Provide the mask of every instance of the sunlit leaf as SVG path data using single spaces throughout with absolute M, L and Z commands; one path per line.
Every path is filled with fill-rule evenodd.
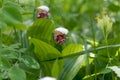
M 83 50 L 83 46 L 80 44 L 71 44 L 69 45 L 62 50 L 62 55 L 64 56 L 75 53 L 79 52 Z

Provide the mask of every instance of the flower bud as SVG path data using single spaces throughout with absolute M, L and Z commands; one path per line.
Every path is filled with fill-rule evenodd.
M 66 39 L 66 35 L 68 34 L 68 30 L 66 28 L 60 27 L 58 28 L 56 28 L 54 32 L 54 39 L 57 44 L 63 44 L 64 43 Z
M 40 18 L 47 18 L 49 13 L 49 8 L 48 7 L 43 5 L 44 6 L 39 6 L 37 9 L 37 17 Z

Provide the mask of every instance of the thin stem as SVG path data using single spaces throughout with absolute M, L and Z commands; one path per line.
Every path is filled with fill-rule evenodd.
M 89 64 L 89 52 L 87 52 L 87 41 L 84 39 L 85 52 L 86 56 L 86 75 L 89 75 L 90 74 L 90 70 L 89 67 L 90 69 Z
M 92 52 L 102 50 L 108 48 L 113 48 L 120 47 L 120 44 L 115 44 L 117 45 L 111 45 L 99 47 L 95 49 L 91 49 L 85 50 L 88 52 Z M 58 61 L 59 60 L 63 59 L 77 56 L 85 54 L 85 51 L 80 51 L 82 52 L 75 53 L 70 55 L 57 57 Z M 52 59 L 40 61 L 41 62 L 53 61 L 57 59 L 55 58 Z
M 96 43 L 94 42 L 96 42 L 95 35 L 94 25 L 91 19 L 91 27 L 92 25 L 91 29 L 92 28 L 91 32 L 92 30 L 92 35 L 94 43 L 93 46 L 94 44 L 93 49 L 95 50 Z M 94 70 L 95 68 L 95 80 L 97 80 L 96 67 L 97 63 L 96 65 L 96 62 L 94 62 L 95 66 Z M 96 53 L 96 52 L 97 51 L 93 52 Z
M 108 33 L 106 29 L 106 28 L 105 26 L 104 31 L 105 43 L 106 46 L 108 46 L 108 38 L 107 40 L 108 36 Z M 105 49 L 107 50 L 108 60 L 108 64 L 105 66 L 108 67 L 109 65 L 110 63 L 111 65 L 111 59 L 108 47 Z M 111 76 L 112 74 L 112 80 L 114 80 L 114 75 L 112 71 Z

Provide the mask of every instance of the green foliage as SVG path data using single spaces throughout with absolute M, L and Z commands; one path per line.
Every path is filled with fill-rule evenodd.
M 78 72 L 80 68 L 81 68 L 84 63 L 86 58 L 85 59 L 85 55 L 81 55 L 83 56 L 68 58 L 70 59 L 65 60 L 65 65 L 63 69 L 58 78 L 58 80 L 72 80 Z M 70 44 L 69 46 L 64 49 L 63 49 L 62 53 L 64 56 L 72 54 L 79 52 L 83 50 L 82 46 L 78 44 Z
M 62 51 L 63 56 L 69 55 L 75 53 L 79 52 L 83 50 L 83 46 L 80 44 L 69 44 L 69 45 L 65 47 Z
M 0 0 L 0 80 L 37 80 L 42 77 L 51 76 L 49 77 L 54 77 L 58 80 L 116 80 L 120 79 L 120 71 L 119 73 L 120 59 L 120 26 L 120 1 L 118 0 L 77 0 L 73 1 L 67 0 L 58 0 L 60 1 L 52 0 Z M 101 17 L 104 11 L 109 15 L 110 19 L 112 19 L 113 24 L 111 29 L 105 38 L 103 31 L 98 26 L 96 21 L 94 20 L 96 16 Z M 63 26 L 69 30 L 69 35 L 65 36 L 66 41 L 62 44 L 56 44 L 54 40 L 54 29 L 60 26 Z M 37 13 L 36 9 L 41 5 L 46 5 L 50 8 L 49 17 L 44 19 L 37 19 Z M 107 27 L 110 28 L 109 24 Z M 108 20 L 105 22 L 109 22 Z
M 4 22 L 5 23 L 10 26 L 13 25 L 17 24 L 21 24 L 22 22 L 22 16 L 20 11 L 21 9 L 17 4 L 10 2 L 5 2 L 2 7 L 1 11 L 0 12 L 2 12 L 0 16 L 1 17 L 0 21 Z
M 10 69 L 8 74 L 11 80 L 26 80 L 26 76 L 25 72 L 21 69 L 17 67 L 14 67 Z
M 48 19 L 42 19 L 35 21 L 33 25 L 30 27 L 29 28 L 27 32 L 28 36 L 34 38 L 36 38 L 42 40 L 46 42 L 50 42 L 53 34 L 53 29 L 54 31 L 55 26 L 53 22 L 54 21 L 52 21 Z
M 39 69 L 40 67 L 36 60 L 34 59 L 30 56 L 28 56 L 26 55 L 22 57 L 21 60 L 27 67 L 35 69 Z
M 41 68 L 42 68 L 44 73 L 46 74 L 44 75 L 51 75 L 51 71 L 53 64 L 53 62 L 40 62 L 42 61 L 51 59 L 55 58 L 58 59 L 56 58 L 61 56 L 61 53 L 56 49 L 50 45 L 40 40 L 32 38 L 31 40 L 30 38 L 31 45 L 32 43 L 34 45 L 34 49 L 35 55 L 39 61 L 40 63 Z

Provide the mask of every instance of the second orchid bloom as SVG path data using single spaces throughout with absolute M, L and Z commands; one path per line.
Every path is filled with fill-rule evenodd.
M 57 28 L 54 30 L 54 39 L 57 45 L 58 44 L 63 44 L 64 43 L 66 39 L 66 35 L 67 35 L 69 31 L 65 28 L 61 27 Z
M 49 7 L 42 5 L 44 6 L 39 6 L 37 9 L 37 17 L 40 18 L 48 18 L 49 14 Z

